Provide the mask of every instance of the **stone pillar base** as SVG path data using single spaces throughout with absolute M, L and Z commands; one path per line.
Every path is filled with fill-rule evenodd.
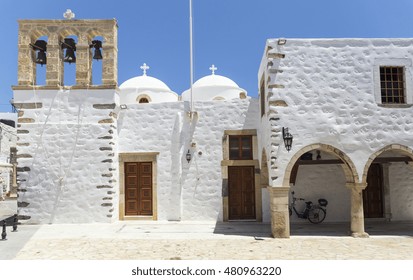
M 273 238 L 289 238 L 290 236 L 289 212 L 288 207 L 288 198 L 290 187 L 267 187 L 270 194 L 271 221 L 271 230 Z
M 351 234 L 352 237 L 357 238 L 369 238 L 369 234 L 365 232 L 361 233 L 357 232 L 355 232 Z

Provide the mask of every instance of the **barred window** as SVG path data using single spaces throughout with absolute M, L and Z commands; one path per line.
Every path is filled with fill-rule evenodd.
M 405 91 L 405 86 L 404 67 L 384 66 L 380 66 L 380 76 L 381 98 L 382 104 L 406 104 Z
M 250 160 L 253 158 L 252 143 L 252 136 L 250 135 L 230 135 L 229 138 L 229 159 L 232 160 Z

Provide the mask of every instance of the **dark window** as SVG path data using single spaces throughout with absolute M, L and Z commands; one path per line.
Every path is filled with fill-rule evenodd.
M 147 98 L 143 97 L 144 98 L 139 99 L 139 103 L 149 103 L 149 100 Z
M 394 67 L 382 66 L 380 68 L 381 98 L 382 104 L 405 104 L 405 86 L 404 71 L 404 67 Z
M 233 135 L 229 136 L 229 159 L 232 160 L 250 160 L 253 158 L 252 143 L 252 136 L 250 135 L 236 135 L 232 136 Z
M 264 80 L 264 76 L 261 81 L 260 88 L 260 93 L 261 109 L 261 117 L 264 116 L 265 112 L 265 91 Z

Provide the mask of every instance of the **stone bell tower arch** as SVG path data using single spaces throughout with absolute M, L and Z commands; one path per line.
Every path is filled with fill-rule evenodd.
M 18 205 L 20 220 L 26 220 L 30 223 L 55 223 L 110 222 L 118 218 L 118 203 L 117 114 L 119 110 L 119 101 L 117 81 L 117 21 L 113 19 L 106 20 L 96 19 L 76 19 L 67 11 L 63 20 L 19 20 L 17 85 L 13 86 L 13 104 L 18 111 L 17 138 Z M 102 84 L 92 84 L 92 57 L 102 59 Z M 64 80 L 65 64 L 70 63 L 76 65 L 74 84 L 66 84 Z M 36 63 L 46 67 L 46 84 L 36 84 Z M 95 37 L 103 39 L 97 46 Z M 102 55 L 95 55 L 97 47 Z M 42 42 L 37 42 L 40 38 L 48 38 Z
M 103 60 L 102 85 L 99 87 L 106 88 L 117 88 L 117 22 L 115 19 L 105 20 L 83 20 L 67 19 L 65 20 L 19 20 L 18 57 L 18 85 L 13 89 L 24 89 L 35 85 L 50 89 L 65 85 L 64 80 L 64 63 L 63 59 L 64 53 L 62 46 L 64 39 L 70 35 L 75 35 L 78 40 L 76 46 L 76 83 L 73 88 L 81 88 L 87 86 L 92 86 L 92 67 L 93 47 L 91 47 L 92 41 L 94 37 L 99 36 L 103 37 L 102 47 L 104 55 Z M 46 85 L 36 85 L 36 52 L 34 51 L 32 46 L 40 36 L 47 36 L 48 40 L 47 44 Z

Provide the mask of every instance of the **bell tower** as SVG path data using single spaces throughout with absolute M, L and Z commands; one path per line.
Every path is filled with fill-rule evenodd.
M 68 15 L 68 19 L 60 20 L 19 20 L 18 55 L 18 85 L 13 89 L 23 89 L 29 87 L 38 86 L 41 88 L 56 88 L 59 86 L 72 86 L 75 88 L 81 88 L 87 86 L 92 86 L 92 59 L 99 52 L 103 63 L 101 88 L 116 88 L 117 84 L 117 22 L 115 19 L 107 20 L 76 20 Z M 76 63 L 76 85 L 66 85 L 64 79 L 64 62 Z M 46 85 L 36 85 L 36 63 L 46 65 Z M 103 42 L 92 39 L 99 35 L 104 38 Z M 77 42 L 67 36 L 76 36 L 78 40 Z M 37 39 L 47 36 L 47 41 Z
M 13 103 L 18 112 L 17 137 L 18 204 L 20 220 L 26 220 L 30 223 L 55 223 L 110 222 L 117 219 L 118 203 L 117 115 L 119 108 L 119 99 L 117 83 L 117 23 L 115 19 L 104 20 L 96 19 L 79 20 L 74 18 L 74 14 L 69 9 L 64 15 L 65 19 L 57 20 L 19 20 L 17 85 L 13 86 Z M 101 84 L 93 84 L 92 59 L 101 60 Z M 45 84 L 37 84 L 37 69 L 45 70 Z M 65 70 L 69 63 L 71 72 L 66 71 L 74 76 L 70 82 L 65 80 Z

